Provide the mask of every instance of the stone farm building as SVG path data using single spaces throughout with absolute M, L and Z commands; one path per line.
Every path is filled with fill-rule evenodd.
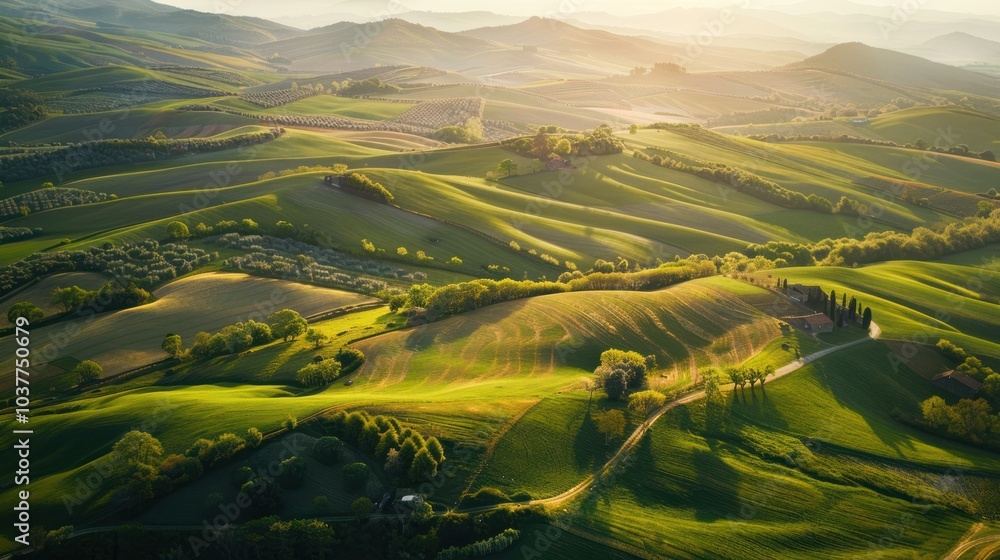
M 965 374 L 954 370 L 951 370 L 937 375 L 932 379 L 932 383 L 936 386 L 962 398 L 973 398 L 981 386 L 980 382 Z
M 787 295 L 792 299 L 800 303 L 806 303 L 820 300 L 823 296 L 823 292 L 820 286 L 807 286 L 800 284 L 792 284 L 787 287 Z
M 835 323 L 826 315 L 822 313 L 818 313 L 802 317 L 805 324 L 805 329 L 812 334 L 826 333 L 833 332 Z

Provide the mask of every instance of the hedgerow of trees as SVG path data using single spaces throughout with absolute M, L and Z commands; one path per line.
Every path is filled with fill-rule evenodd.
M 139 288 L 148 289 L 209 263 L 218 256 L 197 248 L 191 248 L 182 244 L 161 244 L 154 240 L 148 240 L 141 242 L 127 242 L 117 246 L 110 242 L 84 250 L 37 253 L 15 263 L 0 267 L 0 296 L 36 278 L 60 272 L 85 271 L 100 272 L 116 278 L 121 285 L 133 285 Z
M 113 165 L 124 165 L 175 157 L 187 154 L 221 151 L 269 142 L 282 135 L 284 130 L 275 128 L 269 131 L 242 134 L 221 138 L 161 139 L 152 138 L 142 139 L 111 139 L 80 143 L 45 151 L 36 151 L 10 156 L 4 160 L 4 179 L 8 181 L 19 181 L 47 175 L 62 176 L 73 171 Z
M 701 255 L 687 259 L 663 264 L 658 267 L 634 272 L 594 272 L 561 282 L 504 279 L 500 280 L 480 279 L 436 288 L 426 284 L 412 286 L 404 299 L 395 302 L 395 307 L 410 309 L 410 323 L 417 323 L 435 320 L 497 303 L 552 293 L 593 290 L 653 290 L 688 280 L 717 274 L 714 263 Z
M 365 175 L 360 173 L 352 173 L 341 178 L 340 182 L 340 186 L 352 190 L 365 197 L 389 204 L 394 200 L 393 195 L 379 183 L 372 180 Z
M 161 346 L 166 353 L 172 357 L 181 358 L 206 359 L 227 354 L 237 354 L 255 346 L 265 344 L 277 339 L 290 340 L 296 338 L 306 332 L 308 323 L 297 311 L 285 309 L 276 312 L 269 316 L 266 323 L 252 320 L 243 321 L 224 327 L 215 334 L 204 331 L 197 333 L 190 348 L 184 350 L 179 336 L 171 333 L 166 336 Z

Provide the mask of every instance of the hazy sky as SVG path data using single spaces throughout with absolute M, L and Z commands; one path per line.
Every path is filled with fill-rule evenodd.
M 764 8 L 801 4 L 803 0 L 546 0 L 507 0 L 503 2 L 459 0 L 283 0 L 276 2 L 272 0 L 156 0 L 163 3 L 179 7 L 206 11 L 273 18 L 292 15 L 341 13 L 370 14 L 390 14 L 396 11 L 412 10 L 450 12 L 481 10 L 514 15 L 539 15 L 580 11 L 600 11 L 624 15 L 632 15 L 660 11 L 672 7 L 716 7 L 735 4 L 748 8 Z M 889 8 L 895 6 L 909 10 L 916 6 L 923 9 L 986 14 L 1000 16 L 1000 0 L 862 0 L 856 4 Z M 807 11 L 830 11 L 849 13 L 861 11 L 846 0 L 804 0 L 812 9 Z M 803 8 L 796 6 L 792 10 L 798 11 Z

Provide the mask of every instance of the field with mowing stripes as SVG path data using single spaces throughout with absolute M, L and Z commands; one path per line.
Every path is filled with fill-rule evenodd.
M 156 301 L 143 306 L 99 315 L 73 319 L 38 329 L 33 335 L 41 344 L 36 347 L 39 356 L 45 356 L 47 361 L 68 357 L 80 360 L 93 359 L 103 366 L 105 375 L 112 375 L 165 358 L 160 346 L 167 333 L 179 333 L 188 346 L 198 331 L 215 331 L 229 324 L 250 319 L 261 321 L 278 309 L 290 308 L 307 315 L 372 300 L 357 294 L 289 282 L 228 274 L 202 274 L 179 279 L 155 291 Z M 65 386 L 77 383 L 70 374 L 56 379 L 39 378 L 37 382 Z M 3 349 L 13 349 L 13 340 L 8 336 L 1 341 Z M 8 378 L 6 387 L 14 381 Z M 13 362 L 5 361 L 4 366 L 8 366 Z

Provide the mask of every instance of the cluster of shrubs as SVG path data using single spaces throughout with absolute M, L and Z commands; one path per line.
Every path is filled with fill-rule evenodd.
M 962 399 L 953 405 L 948 405 L 944 399 L 937 395 L 921 402 L 921 416 L 917 421 L 917 425 L 928 431 L 996 451 L 1000 449 L 1000 414 L 993 414 L 991 404 L 985 398 L 969 399 Z
M 374 417 L 363 411 L 348 413 L 340 411 L 326 422 L 326 426 L 330 433 L 366 452 L 374 454 L 379 461 L 383 461 L 386 474 L 392 478 L 395 484 L 402 486 L 421 483 L 436 475 L 438 467 L 446 459 L 443 447 L 436 437 L 427 438 L 412 428 L 402 426 L 396 418 L 380 415 Z
M 27 258 L 12 264 L 0 267 L 0 296 L 39 277 L 60 272 L 84 271 L 99 272 L 115 277 L 123 285 L 133 284 L 140 288 L 149 289 L 163 281 L 168 280 L 208 263 L 218 257 L 217 253 L 210 254 L 201 249 L 191 248 L 182 244 L 170 244 L 160 245 L 155 239 L 141 242 L 127 242 L 120 246 L 109 243 L 84 250 L 36 253 Z
M 385 188 L 379 183 L 372 180 L 365 175 L 360 173 L 352 173 L 341 178 L 340 182 L 340 186 L 354 191 L 368 198 L 389 204 L 394 200 L 394 196 Z
M 283 134 L 283 129 L 273 129 L 267 132 L 246 133 L 223 138 L 185 139 L 114 139 L 85 142 L 53 150 L 37 151 L 11 156 L 4 161 L 4 174 L 7 181 L 16 181 L 54 174 L 61 176 L 73 171 L 105 166 L 130 164 L 180 156 L 185 154 L 221 151 L 269 142 Z
M 504 142 L 504 147 L 520 155 L 546 161 L 577 156 L 619 154 L 623 152 L 625 146 L 623 141 L 609 125 L 601 125 L 588 133 L 571 135 L 559 134 L 559 129 L 554 126 L 544 126 L 539 128 L 537 133 L 532 137 L 523 137 Z
M 6 227 L 0 226 L 0 244 L 18 241 L 29 238 L 37 234 L 41 234 L 42 230 L 38 228 L 33 229 L 24 227 Z
M 251 450 L 259 447 L 263 440 L 263 435 L 257 428 L 251 427 L 243 437 L 229 432 L 222 434 L 214 439 L 200 438 L 183 454 L 174 454 L 163 457 L 163 446 L 156 438 L 145 432 L 134 430 L 127 433 L 114 445 L 110 457 L 114 471 L 124 476 L 124 482 L 118 492 L 123 502 L 136 506 L 167 494 L 175 487 L 199 478 L 207 469 L 230 460 L 245 450 Z
M 114 200 L 117 196 L 85 190 L 72 188 L 55 188 L 51 183 L 47 183 L 44 188 L 5 199 L 0 200 L 0 218 L 8 218 L 26 215 L 31 212 L 36 212 L 68 206 L 72 206 Z
M 714 275 L 717 271 L 714 263 L 703 256 L 697 256 L 688 259 L 662 264 L 658 267 L 634 272 L 593 272 L 585 275 L 578 271 L 569 274 L 576 276 L 564 283 L 557 282 L 504 279 L 500 280 L 480 279 L 436 288 L 427 284 L 412 286 L 408 293 L 394 298 L 389 302 L 391 307 L 411 309 L 410 323 L 424 322 L 476 309 L 497 303 L 541 295 L 573 291 L 602 290 L 653 290 L 696 278 Z
M 610 400 L 622 400 L 626 398 L 633 392 L 645 386 L 647 369 L 655 366 L 655 356 L 643 356 L 637 352 L 614 349 L 609 349 L 600 355 L 600 364 L 594 371 L 596 385 L 604 389 Z
M 806 196 L 799 192 L 790 190 L 758 175 L 727 164 L 706 162 L 683 156 L 685 159 L 696 162 L 692 164 L 669 156 L 680 156 L 669 151 L 667 156 L 651 155 L 636 149 L 633 154 L 637 158 L 659 166 L 687 173 L 731 187 L 738 191 L 782 207 L 811 210 L 827 214 L 840 212 L 842 208 L 859 208 L 858 204 L 851 201 L 845 202 L 846 196 L 836 208 L 828 199 L 814 194 Z M 860 215 L 860 210 L 854 213 L 843 212 L 849 215 Z
M 183 349 L 179 335 L 171 334 L 164 339 L 163 350 L 174 357 L 181 358 L 189 357 L 197 359 L 204 359 L 227 354 L 237 354 L 257 345 L 265 344 L 277 339 L 292 340 L 306 333 L 308 323 L 297 311 L 285 309 L 276 312 L 268 317 L 266 323 L 250 320 L 236 323 L 225 327 L 215 334 L 203 331 L 196 334 L 192 346 L 188 349 Z
M 324 358 L 318 355 L 312 363 L 308 364 L 297 372 L 296 377 L 299 382 L 308 387 L 316 387 L 326 385 L 345 375 L 357 369 L 364 361 L 364 354 L 359 350 L 343 346 L 333 358 Z

